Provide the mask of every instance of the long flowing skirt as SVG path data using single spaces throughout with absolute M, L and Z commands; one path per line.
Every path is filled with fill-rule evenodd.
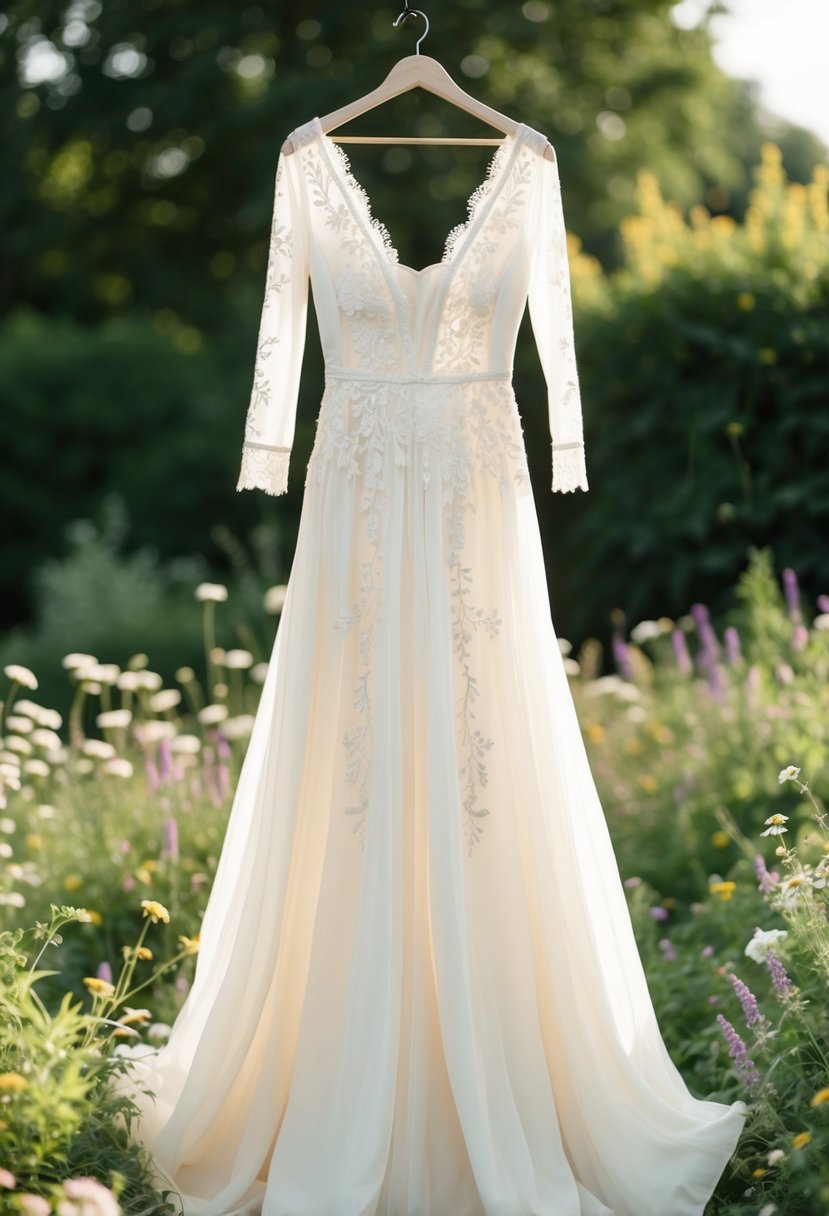
M 656 1022 L 608 830 L 590 770 L 551 617 L 540 536 L 512 386 L 496 381 L 410 385 L 331 378 L 323 398 L 286 599 L 206 913 L 194 982 L 166 1046 L 134 1066 L 143 1111 L 139 1133 L 190 1215 L 337 1216 L 699 1216 L 736 1145 L 747 1109 L 692 1097 L 669 1055 Z

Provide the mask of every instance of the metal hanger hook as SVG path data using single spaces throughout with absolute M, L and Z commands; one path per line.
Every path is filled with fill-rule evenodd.
M 409 7 L 408 0 L 404 0 L 405 7 L 393 23 L 393 26 L 396 27 L 410 16 L 420 16 L 425 20 L 426 27 L 423 33 L 418 39 L 416 45 L 415 54 L 420 54 L 420 45 L 428 33 L 430 27 L 428 18 L 423 11 L 415 9 Z

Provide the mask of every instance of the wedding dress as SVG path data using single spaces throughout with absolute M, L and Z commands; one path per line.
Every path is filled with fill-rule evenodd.
M 266 284 L 238 488 L 286 491 L 311 278 L 326 374 L 286 599 L 202 928 L 194 982 L 165 1046 L 134 1064 L 141 1110 L 140 1136 L 191 1216 L 699 1216 L 736 1145 L 748 1108 L 692 1097 L 667 1051 L 655 1018 L 610 838 L 587 759 L 551 618 L 541 544 L 510 368 L 526 300 L 547 384 L 554 490 L 587 489 L 565 235 L 557 163 L 544 157 L 547 139 L 525 124 L 500 145 L 461 225 L 448 235 L 442 260 L 419 270 L 403 264 L 342 153 L 315 118 L 292 133 L 293 153 L 279 157 Z

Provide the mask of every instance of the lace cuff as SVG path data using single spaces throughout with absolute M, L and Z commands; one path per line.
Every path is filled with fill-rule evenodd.
M 553 471 L 552 488 L 553 492 L 570 492 L 577 489 L 588 490 L 588 485 L 586 473 L 584 444 L 582 440 L 552 444 L 552 465 Z
M 272 495 L 286 494 L 287 489 L 290 449 L 245 441 L 243 448 L 241 468 L 236 490 L 259 488 Z

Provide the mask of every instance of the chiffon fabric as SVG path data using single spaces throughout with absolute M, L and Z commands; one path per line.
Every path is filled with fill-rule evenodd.
M 527 301 L 547 384 L 554 490 L 587 489 L 558 163 L 544 135 L 523 124 L 500 145 L 461 225 L 448 235 L 442 261 L 418 270 L 403 264 L 342 153 L 316 118 L 295 130 L 277 168 L 268 267 L 239 485 L 282 494 L 288 481 L 310 279 L 326 365 L 326 383 L 307 471 L 298 538 L 283 610 L 203 923 L 194 982 L 165 1046 L 134 1059 L 129 1085 L 142 1113 L 135 1133 L 192 1216 L 700 1216 L 737 1143 L 748 1108 L 692 1096 L 668 1053 L 655 1017 L 611 842 L 587 758 L 551 617 L 537 517 L 510 373 L 519 322 Z

